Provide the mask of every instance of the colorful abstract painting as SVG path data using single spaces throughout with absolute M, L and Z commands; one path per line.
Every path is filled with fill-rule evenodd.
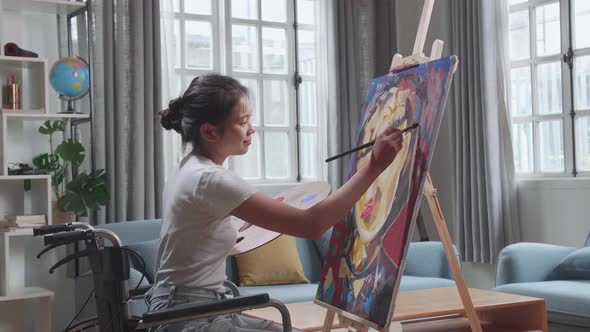
M 343 221 L 334 226 L 329 248 L 322 271 L 316 299 L 330 306 L 352 313 L 363 320 L 384 327 L 390 322 L 406 253 L 419 208 L 423 188 L 443 113 L 446 97 L 458 59 L 453 56 L 422 64 L 416 67 L 374 79 L 371 83 L 361 119 L 355 147 L 371 141 L 385 128 L 392 125 L 402 129 L 418 122 L 419 127 L 404 133 L 403 147 L 392 163 L 378 178 L 365 193 Z M 368 163 L 372 149 L 364 149 L 353 154 L 350 159 L 348 178 Z

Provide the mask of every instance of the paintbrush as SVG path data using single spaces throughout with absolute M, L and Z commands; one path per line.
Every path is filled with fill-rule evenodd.
M 362 149 L 369 147 L 370 147 L 375 144 L 375 140 L 372 141 L 352 149 L 329 158 L 325 160 L 325 162 L 329 162 Z M 413 129 L 417 128 L 419 125 L 418 123 L 414 123 L 408 127 L 402 130 L 401 131 L 402 134 Z

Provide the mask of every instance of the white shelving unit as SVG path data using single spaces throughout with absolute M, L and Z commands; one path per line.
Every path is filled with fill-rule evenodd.
M 52 223 L 52 196 L 50 175 L 8 175 L 8 169 L 11 163 L 27 163 L 31 165 L 32 158 L 36 155 L 50 151 L 48 137 L 39 133 L 38 128 L 47 120 L 88 118 L 89 114 L 61 114 L 48 112 L 49 96 L 55 95 L 49 88 L 49 59 L 5 56 L 0 48 L 0 78 L 2 85 L 7 75 L 14 74 L 17 81 L 21 81 L 22 101 L 22 109 L 18 110 L 4 109 L 0 108 L 0 220 L 4 219 L 5 215 L 45 214 L 48 225 Z M 47 268 L 57 261 L 57 253 L 48 253 L 39 260 L 35 258 L 41 239 L 32 238 L 32 229 L 19 229 L 7 232 L 0 232 L 0 331 L 22 331 L 34 329 L 36 331 L 52 331 L 53 304 L 54 292 L 44 288 L 34 286 L 33 284 L 42 284 L 53 289 L 54 282 L 45 283 L 38 275 L 47 272 Z M 87 3 L 71 0 L 0 0 L 0 12 L 25 15 L 42 13 L 51 15 L 62 14 L 70 14 L 84 8 Z M 25 317 L 25 313 L 30 314 L 30 306 L 24 303 L 35 302 L 34 320 Z M 25 183 L 30 181 L 30 190 L 25 190 Z
M 85 6 L 85 2 L 71 0 L 0 0 L 0 10 L 23 12 L 36 12 L 52 14 L 70 14 L 82 8 Z

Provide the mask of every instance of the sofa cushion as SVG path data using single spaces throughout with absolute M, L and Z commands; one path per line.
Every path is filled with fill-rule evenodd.
M 548 321 L 563 323 L 570 325 L 590 327 L 590 281 L 566 280 L 568 281 L 548 281 L 506 284 L 495 288 L 496 291 L 516 294 L 540 298 L 544 298 L 548 314 Z
M 126 247 L 138 253 L 143 258 L 143 262 L 134 254 L 129 254 L 129 258 L 131 266 L 139 271 L 143 270 L 142 264 L 145 263 L 145 272 L 150 282 L 153 282 L 155 275 L 155 267 L 159 243 L 159 238 L 151 240 L 133 243 L 127 245 Z
M 330 247 L 330 241 L 332 234 L 332 232 L 333 228 L 331 228 L 323 234 L 322 235 L 319 239 L 315 240 L 314 239 L 315 245 L 316 245 L 320 255 L 322 261 L 323 263 L 323 260 L 326 256 Z
M 424 289 L 445 287 L 454 286 L 455 282 L 452 280 L 442 278 L 432 277 L 424 277 L 416 276 L 404 275 L 401 280 L 400 285 L 400 291 L 406 291 Z
M 558 264 L 548 276 L 547 280 L 590 280 L 590 247 L 584 247 L 569 254 Z
M 305 302 L 314 300 L 316 295 L 318 285 L 314 283 L 310 283 L 308 284 L 295 284 L 283 285 L 261 286 L 257 286 L 239 287 L 240 294 L 241 296 L 265 293 L 269 294 L 270 298 L 273 299 L 278 300 L 284 303 Z
M 112 231 L 117 235 L 124 245 L 132 243 L 145 241 L 159 238 L 162 223 L 161 219 L 154 219 L 152 220 L 144 220 L 120 222 L 105 224 L 96 226 L 96 228 L 105 229 Z
M 239 277 L 241 286 L 268 285 L 300 283 L 309 283 L 309 281 L 305 276 L 297 248 L 295 238 L 287 235 L 282 235 L 276 239 L 254 250 L 236 256 Z
M 296 238 L 296 244 L 298 252 L 302 267 L 306 277 L 310 282 L 314 283 L 319 281 L 322 267 L 323 261 L 319 254 L 316 246 L 313 241 L 300 238 Z

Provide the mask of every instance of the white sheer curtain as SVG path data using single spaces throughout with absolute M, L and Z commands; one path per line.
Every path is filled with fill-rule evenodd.
M 180 81 L 176 80 L 174 69 L 176 65 L 177 51 L 177 44 L 181 42 L 174 33 L 174 17 L 173 4 L 174 0 L 160 0 L 161 24 L 161 38 L 162 52 L 161 56 L 162 62 L 162 101 L 161 110 L 166 109 L 170 100 L 178 97 L 185 91 L 181 91 Z M 164 172 L 166 177 L 171 173 L 173 169 L 183 156 L 183 148 L 180 135 L 171 129 L 170 131 L 164 131 L 163 136 Z

